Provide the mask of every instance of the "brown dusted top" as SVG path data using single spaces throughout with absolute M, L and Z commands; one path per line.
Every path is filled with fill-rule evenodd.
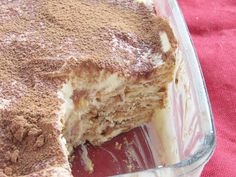
M 153 8 L 147 8 L 142 4 L 134 3 L 130 0 L 38 0 L 0 0 L 0 7 L 0 176 L 2 171 L 8 175 L 25 175 L 53 166 L 62 166 L 69 169 L 67 158 L 63 152 L 59 140 L 61 129 L 60 119 L 57 115 L 61 101 L 57 96 L 57 91 L 61 86 L 66 77 L 47 77 L 54 74 L 62 76 L 82 62 L 92 62 L 99 68 L 105 68 L 113 72 L 118 72 L 125 76 L 135 76 L 139 77 L 153 71 L 154 65 L 149 59 L 153 53 L 162 53 L 159 32 L 163 30 L 167 33 L 171 44 L 174 49 L 176 42 L 167 21 L 153 15 Z M 162 57 L 165 61 L 167 53 Z

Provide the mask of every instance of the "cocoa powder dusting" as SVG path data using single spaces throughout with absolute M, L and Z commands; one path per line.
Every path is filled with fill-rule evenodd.
M 89 61 L 101 68 L 127 75 L 141 75 L 151 71 L 153 66 L 145 57 L 157 52 L 162 54 L 159 32 L 164 30 L 168 33 L 172 47 L 176 45 L 171 29 L 166 21 L 153 15 L 152 10 L 147 8 L 142 4 L 135 3 L 130 0 L 48 0 L 16 0 L 12 1 L 0 0 L 0 7 L 0 168 L 7 175 L 26 175 L 30 173 L 54 166 L 60 166 L 69 169 L 68 161 L 60 145 L 59 138 L 61 131 L 59 124 L 58 112 L 62 101 L 57 97 L 57 92 L 65 81 L 69 72 L 80 63 Z M 71 58 L 76 61 L 71 68 Z

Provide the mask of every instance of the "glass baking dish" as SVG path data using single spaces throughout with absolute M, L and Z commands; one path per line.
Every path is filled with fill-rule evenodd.
M 99 177 L 106 176 L 137 177 L 177 177 L 181 176 L 188 177 L 199 177 L 205 165 L 213 153 L 215 145 L 215 132 L 212 113 L 204 81 L 198 59 L 191 41 L 187 27 L 176 0 L 146 0 L 146 3 L 155 3 L 156 13 L 169 20 L 179 44 L 178 50 L 176 51 L 177 65 L 174 76 L 174 82 L 170 84 L 168 89 L 169 95 L 169 103 L 166 109 L 157 111 L 154 119 L 149 123 L 117 137 L 99 147 L 94 147 L 89 144 L 80 146 L 75 152 L 75 157 L 72 168 L 74 176 L 84 176 L 82 177 L 93 176 Z M 94 166 L 94 172 L 90 173 L 85 169 L 92 168 L 87 165 Z

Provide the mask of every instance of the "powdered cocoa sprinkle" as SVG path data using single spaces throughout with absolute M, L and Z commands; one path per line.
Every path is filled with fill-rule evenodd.
M 61 101 L 57 96 L 57 91 L 65 81 L 68 73 L 79 64 L 89 62 L 101 68 L 105 68 L 113 72 L 118 72 L 127 76 L 136 75 L 140 76 L 145 75 L 152 70 L 153 65 L 148 61 L 142 60 L 147 53 L 161 52 L 161 45 L 158 32 L 164 30 L 169 34 L 171 46 L 176 44 L 172 33 L 167 22 L 160 18 L 153 16 L 152 9 L 146 9 L 144 5 L 135 3 L 131 0 L 38 0 L 17 0 L 11 1 L 1 0 L 0 7 L 0 136 L 0 151 L 0 167 L 6 175 L 26 175 L 53 165 L 67 167 L 68 163 L 58 139 L 61 132 L 57 115 Z M 46 163 L 46 160 L 54 158 L 54 162 Z

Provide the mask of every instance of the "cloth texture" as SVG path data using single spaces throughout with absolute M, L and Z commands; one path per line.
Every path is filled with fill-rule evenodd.
M 236 177 L 236 0 L 177 0 L 181 8 L 189 29 L 196 49 L 198 54 L 203 73 L 206 83 L 212 107 L 214 117 L 217 136 L 217 143 L 215 152 L 203 171 L 202 177 Z

